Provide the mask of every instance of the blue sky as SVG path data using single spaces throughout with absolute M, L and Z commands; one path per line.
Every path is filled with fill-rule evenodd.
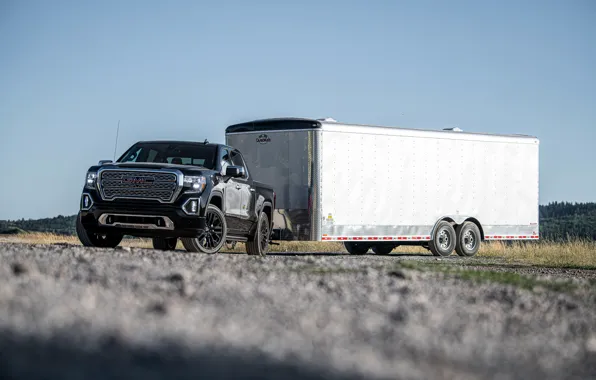
M 118 154 L 139 139 L 191 139 L 223 142 L 226 125 L 254 118 L 285 116 L 330 117 L 347 122 L 431 128 L 457 126 L 468 131 L 532 134 L 541 139 L 540 180 L 540 201 L 596 201 L 596 22 L 596 3 L 590 0 L 454 1 L 210 1 L 79 1 L 3 0 L 0 4 L 0 184 L 0 219 L 34 218 L 76 214 L 86 169 L 100 159 L 112 159 L 117 122 L 121 123 Z

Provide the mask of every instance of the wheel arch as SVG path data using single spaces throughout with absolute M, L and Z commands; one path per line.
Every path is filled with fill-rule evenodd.
M 263 202 L 258 211 L 257 214 L 258 216 L 261 212 L 265 212 L 269 220 L 270 229 L 273 225 L 273 205 L 271 201 L 268 200 Z
M 481 223 L 477 219 L 473 217 L 470 217 L 466 219 L 465 218 L 464 222 L 468 221 L 474 223 L 478 228 L 480 232 L 480 235 L 481 241 L 484 241 L 484 231 Z
M 210 196 L 206 205 L 205 206 L 205 211 L 209 204 L 212 204 L 216 206 L 223 212 L 224 212 L 223 205 L 223 194 L 219 191 L 213 191 L 210 195 Z
M 450 216 L 443 216 L 436 221 L 431 230 L 430 237 L 432 241 L 434 238 L 435 233 L 439 224 L 440 223 L 444 221 L 449 222 L 454 228 L 458 224 L 455 219 Z
M 476 224 L 480 231 L 482 240 L 484 240 L 484 233 L 483 228 L 481 224 L 477 218 L 469 216 L 463 215 L 445 215 L 437 220 L 433 226 L 430 235 L 432 239 L 439 223 L 443 221 L 446 221 L 452 224 L 454 228 L 458 225 L 460 225 L 467 221 L 472 222 Z

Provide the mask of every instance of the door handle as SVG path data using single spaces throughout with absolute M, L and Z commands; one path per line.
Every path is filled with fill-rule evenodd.
M 239 190 L 240 188 L 241 190 L 241 186 L 240 185 L 236 185 L 235 188 Z

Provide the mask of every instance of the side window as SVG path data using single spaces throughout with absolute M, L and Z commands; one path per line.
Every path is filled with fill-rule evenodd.
M 243 159 L 240 153 L 236 151 L 231 151 L 231 156 L 232 162 L 234 166 L 239 166 L 243 167 L 245 171 L 245 175 L 242 178 L 246 179 L 248 176 L 248 171 Z
M 226 170 L 227 166 L 229 166 L 233 165 L 230 156 L 229 150 L 225 148 L 224 148 L 220 150 L 219 160 L 221 165 L 221 170 L 220 175 L 225 175 Z

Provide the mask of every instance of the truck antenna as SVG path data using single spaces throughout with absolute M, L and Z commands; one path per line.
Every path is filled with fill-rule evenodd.
M 118 120 L 117 132 L 116 137 L 114 151 L 114 156 L 113 161 L 115 161 L 116 154 L 117 148 L 118 139 L 119 131 L 120 120 Z

